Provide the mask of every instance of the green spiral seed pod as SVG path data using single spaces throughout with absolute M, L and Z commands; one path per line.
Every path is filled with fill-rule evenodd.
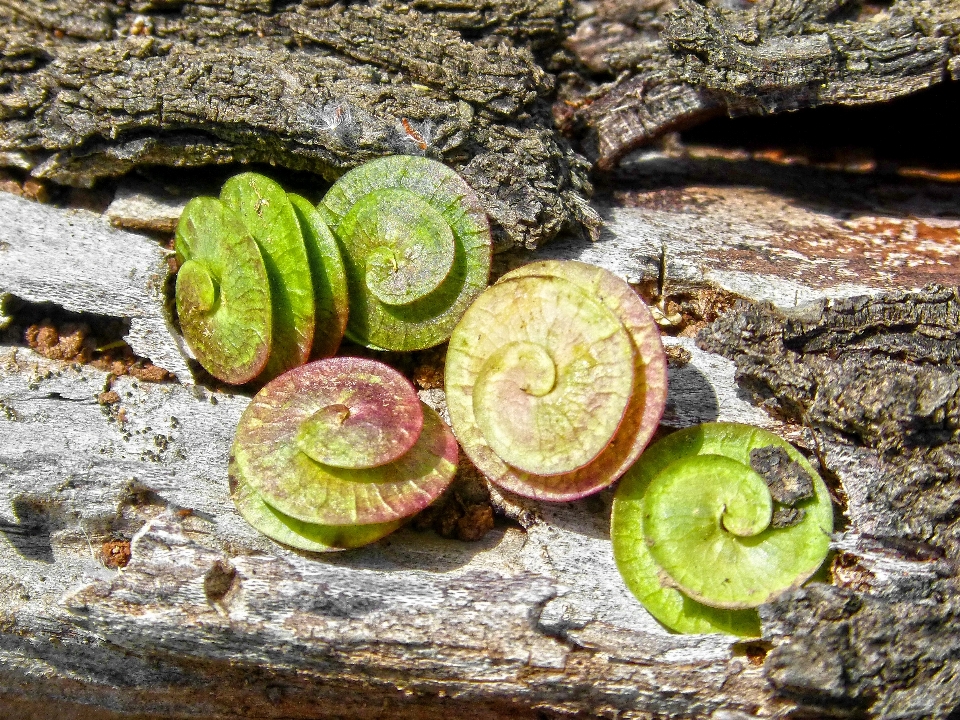
M 315 322 L 314 290 L 307 253 L 299 223 L 292 204 L 283 189 L 272 180 L 254 173 L 244 173 L 228 179 L 221 191 L 221 202 L 238 212 L 249 232 L 257 242 L 263 255 L 270 283 L 273 329 L 273 340 L 269 359 L 261 378 L 270 379 L 289 369 L 307 362 L 313 342 Z
M 266 381 L 313 358 L 335 354 L 346 326 L 347 312 L 346 278 L 336 241 L 315 208 L 298 196 L 286 194 L 274 181 L 253 173 L 244 173 L 226 181 L 219 200 L 199 197 L 189 203 L 181 218 L 176 235 L 176 252 L 181 265 L 177 282 L 177 309 L 185 339 L 204 368 L 218 379 L 238 385 L 256 379 Z
M 336 354 L 346 329 L 348 314 L 348 296 L 346 276 L 336 239 L 315 207 L 303 197 L 290 193 L 288 197 L 294 209 L 303 237 L 309 261 L 315 301 L 315 328 L 310 356 L 313 360 L 331 357 Z
M 653 616 L 672 630 L 691 633 L 723 632 L 752 637 L 759 634 L 759 619 L 755 608 L 790 588 L 799 586 L 817 571 L 827 554 L 833 514 L 828 490 L 810 464 L 792 446 L 765 430 L 731 423 L 710 423 L 676 432 L 648 448 L 618 486 L 613 507 L 611 534 L 615 558 L 627 585 Z M 784 490 L 785 482 L 801 488 Z
M 258 245 L 250 235 L 238 214 L 217 199 L 201 197 L 190 201 L 184 210 L 177 228 L 175 244 L 177 260 L 180 265 L 176 283 L 176 306 L 182 332 L 201 365 L 216 377 L 230 383 L 241 384 L 251 380 L 262 372 L 268 361 L 272 340 L 271 298 L 266 267 Z
M 381 539 L 401 526 L 405 519 L 381 523 L 362 525 L 326 525 L 305 522 L 281 513 L 263 500 L 261 496 L 241 474 L 234 459 L 230 459 L 229 470 L 230 492 L 240 515 L 258 531 L 276 541 L 295 548 L 313 552 L 329 552 L 360 547 Z
M 491 260 L 491 241 L 487 219 L 474 192 L 455 172 L 438 162 L 417 156 L 391 156 L 370 162 L 351 171 L 335 182 L 318 208 L 340 244 L 349 284 L 350 316 L 346 333 L 352 340 L 369 347 L 393 350 L 414 350 L 430 347 L 445 341 L 469 304 L 487 285 Z

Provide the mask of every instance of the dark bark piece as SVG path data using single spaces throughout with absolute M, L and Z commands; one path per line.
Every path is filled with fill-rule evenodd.
M 385 2 L 372 5 L 313 9 L 301 6 L 276 18 L 291 32 L 291 39 L 298 44 L 312 44 L 358 62 L 361 69 L 376 68 L 382 71 L 407 75 L 413 81 L 441 91 L 451 96 L 474 104 L 478 110 L 509 117 L 525 110 L 549 89 L 543 70 L 534 63 L 529 53 L 506 46 L 483 47 L 462 40 L 458 33 L 446 30 L 419 13 L 399 11 L 402 5 Z M 435 34 L 423 33 L 423 23 Z
M 668 75 L 669 59 L 661 55 L 651 62 L 665 68 L 651 75 L 630 77 L 619 83 L 607 94 L 588 107 L 580 119 L 589 129 L 583 145 L 589 157 L 594 159 L 601 170 L 612 170 L 627 152 L 647 144 L 667 133 L 683 130 L 723 113 L 725 105 L 713 92 L 690 84 L 675 81 Z
M 764 478 L 770 490 L 770 494 L 776 502 L 791 506 L 800 501 L 814 497 L 813 481 L 809 474 L 795 461 L 791 461 L 785 450 L 775 446 L 756 448 L 750 452 L 751 467 Z
M 823 442 L 870 449 L 878 466 L 868 494 L 870 507 L 879 515 L 892 517 L 900 538 L 931 544 L 954 554 L 960 547 L 960 470 L 960 299 L 955 289 L 930 289 L 923 292 L 899 292 L 873 298 L 855 298 L 811 305 L 792 318 L 765 306 L 743 307 L 721 319 L 699 336 L 703 348 L 726 355 L 736 362 L 738 383 L 750 390 L 767 410 L 813 427 Z
M 772 515 L 770 526 L 773 528 L 783 528 L 792 526 L 802 521 L 806 514 L 804 509 L 788 507 L 780 507 L 775 509 Z
M 705 8 L 690 0 L 680 0 L 680 11 L 672 14 L 663 34 L 669 46 L 682 57 L 681 78 L 698 86 L 722 92 L 732 112 L 775 112 L 832 103 L 859 104 L 882 101 L 922 89 L 945 79 L 948 62 L 952 56 L 949 40 L 960 28 L 955 27 L 960 11 L 960 3 L 948 0 L 934 4 L 913 0 L 903 0 L 894 5 L 888 17 L 859 22 L 846 20 L 830 21 L 843 7 L 855 4 L 847 0 L 822 0 L 813 3 L 767 2 L 746 13 L 722 13 Z
M 667 132 L 684 129 L 723 112 L 724 106 L 719 97 L 707 89 L 681 81 L 678 62 L 661 36 L 669 13 L 676 5 L 672 2 L 603 3 L 595 16 L 585 19 L 565 44 L 589 73 L 601 78 L 615 78 L 611 83 L 584 91 L 580 75 L 562 85 L 554 112 L 561 128 L 566 134 L 579 136 L 588 155 L 603 170 L 611 170 L 629 150 L 645 145 Z
M 875 297 L 857 297 L 810 305 L 789 317 L 766 306 L 745 307 L 719 321 L 700 336 L 702 347 L 729 356 L 738 363 L 738 380 L 756 393 L 770 411 L 805 421 L 879 450 L 933 447 L 953 442 L 960 423 L 960 410 L 954 398 L 960 378 L 960 300 L 956 289 L 934 287 L 922 292 L 901 291 Z
M 956 289 L 933 288 L 813 304 L 788 315 L 767 305 L 742 305 L 701 333 L 700 345 L 735 360 L 738 380 L 768 409 L 811 427 L 825 471 L 840 480 L 847 497 L 848 537 L 875 537 L 878 547 L 872 551 L 886 562 L 887 587 L 852 590 L 811 587 L 788 595 L 762 610 L 766 637 L 779 641 L 764 667 L 776 690 L 821 713 L 906 718 L 947 717 L 960 700 L 960 665 L 957 642 L 960 608 L 956 605 L 958 566 L 938 558 L 956 558 L 960 545 L 960 298 Z M 903 566 L 930 564 L 933 576 L 920 583 L 901 582 L 895 590 L 890 585 L 890 566 Z
M 0 102 L 3 150 L 13 153 L 8 161 L 27 162 L 35 176 L 82 187 L 143 165 L 187 166 L 259 162 L 318 173 L 329 179 L 366 160 L 389 154 L 427 154 L 451 164 L 473 182 L 505 245 L 536 246 L 565 228 L 594 230 L 599 221 L 582 196 L 590 193 L 586 164 L 552 131 L 547 103 L 550 79 L 535 61 L 530 45 L 545 48 L 555 43 L 567 19 L 564 5 L 517 1 L 509 7 L 456 13 L 457 5 L 382 1 L 369 6 L 334 3 L 286 5 L 271 11 L 270 5 L 230 3 L 217 7 L 188 3 L 143 3 L 135 13 L 112 3 L 48 4 L 39 7 L 6 6 L 2 11 L 0 79 L 6 88 Z M 498 31 L 508 32 L 519 44 L 515 45 Z
M 944 581 L 919 610 L 917 602 L 898 601 L 824 585 L 814 585 L 791 592 L 760 610 L 766 638 L 777 644 L 765 660 L 764 674 L 778 692 L 796 700 L 811 714 L 829 717 L 869 717 L 933 720 L 948 718 L 960 702 L 960 670 L 956 659 L 960 653 L 960 610 L 956 584 Z
M 729 10 L 726 3 L 679 0 L 675 3 L 629 3 L 637 13 L 603 13 L 582 23 L 567 44 L 582 64 L 595 75 L 617 76 L 614 82 L 585 94 L 571 87 L 560 98 L 576 110 L 572 117 L 566 112 L 566 130 L 585 135 L 585 147 L 601 168 L 612 168 L 628 151 L 649 143 L 665 133 L 694 125 L 718 114 L 764 114 L 829 104 L 854 105 L 884 101 L 911 93 L 958 75 L 957 40 L 960 30 L 960 1 L 901 0 L 881 15 L 859 18 L 862 3 L 857 0 L 820 0 L 813 2 L 766 0 L 745 9 Z
M 494 37 L 507 37 L 515 42 L 528 43 L 536 50 L 550 51 L 572 30 L 573 20 L 563 9 L 564 4 L 547 0 L 410 0 L 409 5 L 418 11 L 432 14 L 447 27 L 464 32 L 472 36 L 488 33 Z

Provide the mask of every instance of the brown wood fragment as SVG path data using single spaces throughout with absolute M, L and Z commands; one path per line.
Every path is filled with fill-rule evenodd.
M 739 382 L 770 410 L 802 422 L 813 431 L 817 455 L 826 472 L 843 483 L 851 525 L 841 548 L 856 548 L 870 583 L 847 587 L 814 586 L 791 592 L 761 610 L 766 638 L 776 643 L 765 663 L 765 674 L 779 693 L 816 712 L 842 716 L 864 712 L 876 717 L 947 718 L 960 701 L 960 663 L 956 658 L 960 611 L 957 605 L 958 565 L 940 558 L 955 558 L 960 547 L 960 526 L 955 508 L 960 492 L 960 303 L 956 288 L 933 288 L 819 303 L 786 315 L 766 305 L 742 306 L 700 334 L 701 346 L 730 356 L 736 363 Z M 925 577 L 901 574 L 910 566 L 925 567 Z
M 934 85 L 956 76 L 960 7 L 956 0 L 934 3 L 900 0 L 881 12 L 873 12 L 856 0 L 819 0 L 801 3 L 766 1 L 741 5 L 719 2 L 649 2 L 641 0 L 619 4 L 601 3 L 593 15 L 583 20 L 566 44 L 584 67 L 584 74 L 561 89 L 560 101 L 579 109 L 566 124 L 570 133 L 584 138 L 584 147 L 601 169 L 612 169 L 630 150 L 649 144 L 666 133 L 688 127 L 718 115 L 768 114 L 824 105 L 857 105 L 887 101 Z

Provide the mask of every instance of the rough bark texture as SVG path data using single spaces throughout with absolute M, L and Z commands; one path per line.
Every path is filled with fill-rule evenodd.
M 779 642 L 766 661 L 766 675 L 779 691 L 822 713 L 855 716 L 865 711 L 884 717 L 946 717 L 960 701 L 960 612 L 957 556 L 960 551 L 960 298 L 956 288 L 931 288 L 921 292 L 901 292 L 815 304 L 788 316 L 767 305 L 740 306 L 700 334 L 700 346 L 735 360 L 738 380 L 767 410 L 811 428 L 824 469 L 843 483 L 851 527 L 870 538 L 875 552 L 928 566 L 926 582 L 877 582 L 869 571 L 861 575 L 859 588 L 813 587 L 785 596 L 764 610 L 765 636 Z
M 595 14 L 583 21 L 567 44 L 583 71 L 568 76 L 554 113 L 571 134 L 584 134 L 587 153 L 603 170 L 613 167 L 628 151 L 649 143 L 665 133 L 692 125 L 719 114 L 773 113 L 828 104 L 856 105 L 890 100 L 957 76 L 960 28 L 960 5 L 956 1 L 900 0 L 883 9 L 855 0 L 819 0 L 812 2 L 772 0 L 750 3 L 639 0 L 625 3 L 601 2 Z
M 370 4 L 238 2 L 204 3 L 139 0 L 130 4 L 88 0 L 82 2 L 8 3 L 2 4 L 0 142 L 7 163 L 28 169 L 34 176 L 72 185 L 90 186 L 99 178 L 123 174 L 138 166 L 161 165 L 183 166 L 259 162 L 318 173 L 329 180 L 361 162 L 390 153 L 426 154 L 452 164 L 473 185 L 495 224 L 502 245 L 536 246 L 565 228 L 595 230 L 598 221 L 584 198 L 590 191 L 586 163 L 554 132 L 548 104 L 553 84 L 534 56 L 558 44 L 569 21 L 564 3 L 530 0 L 499 4 L 378 1 Z
M 763 2 L 732 10 L 728 3 L 662 2 L 602 3 L 567 41 L 568 51 L 555 52 L 573 27 L 568 3 L 539 0 L 482 3 L 381 0 L 369 4 L 238 2 L 200 3 L 164 0 L 48 2 L 9 2 L 2 5 L 0 139 L 3 163 L 61 183 L 83 186 L 148 165 L 186 166 L 260 162 L 317 173 L 329 180 L 366 159 L 399 152 L 428 154 L 452 164 L 472 183 L 494 221 L 502 247 L 540 245 L 564 229 L 596 233 L 599 221 L 585 199 L 591 193 L 587 164 L 554 129 L 554 119 L 583 145 L 600 170 L 612 168 L 629 150 L 717 114 L 768 113 L 827 104 L 869 104 L 910 93 L 956 75 L 960 8 L 957 1 L 901 0 L 879 14 L 856 0 L 821 0 L 815 3 Z M 555 103 L 554 80 L 543 68 L 563 71 L 560 100 Z

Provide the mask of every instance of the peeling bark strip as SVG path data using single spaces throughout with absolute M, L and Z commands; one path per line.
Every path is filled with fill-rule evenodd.
M 730 2 L 679 0 L 675 3 L 628 2 L 615 9 L 612 3 L 602 3 L 598 14 L 582 23 L 567 44 L 590 72 L 617 79 L 587 95 L 572 90 L 560 95 L 567 105 L 580 108 L 567 122 L 571 128 L 579 124 L 589 132 L 587 146 L 602 168 L 612 168 L 629 150 L 647 144 L 664 133 L 690 126 L 723 112 L 733 115 L 771 113 L 830 104 L 856 105 L 893 99 L 960 75 L 960 2 L 956 0 L 899 0 L 882 13 L 870 15 L 860 0 L 817 0 L 813 2 L 762 0 L 745 9 L 730 9 Z
M 737 364 L 737 379 L 768 410 L 812 428 L 822 464 L 841 481 L 847 497 L 851 541 L 862 556 L 867 540 L 875 547 L 866 553 L 887 559 L 888 569 L 868 571 L 857 590 L 819 586 L 794 592 L 761 611 L 767 639 L 781 641 L 767 659 L 765 672 L 777 690 L 819 711 L 854 715 L 865 710 L 880 717 L 946 718 L 960 702 L 960 618 L 958 556 L 960 544 L 960 299 L 956 289 L 930 288 L 921 292 L 899 292 L 871 298 L 854 298 L 810 305 L 789 315 L 765 305 L 742 305 L 700 334 L 701 347 L 729 356 Z M 890 563 L 929 567 L 925 581 L 889 574 Z
M 427 154 L 453 165 L 477 191 L 507 245 L 537 246 L 564 228 L 595 228 L 599 221 L 582 196 L 591 193 L 585 162 L 553 133 L 547 103 L 551 80 L 536 62 L 531 47 L 545 50 L 556 44 L 568 21 L 564 3 L 526 0 L 464 8 L 456 3 L 378 1 L 371 4 L 301 3 L 271 9 L 271 3 L 228 3 L 224 5 L 139 1 L 129 9 L 113 2 L 89 0 L 78 3 L 5 3 L 2 10 L 0 77 L 5 87 L 0 100 L 0 148 L 7 153 L 6 161 L 30 168 L 33 175 L 66 184 L 88 186 L 100 178 L 123 174 L 140 165 L 193 166 L 211 164 L 260 162 L 319 173 L 330 180 L 362 162 L 390 153 Z

